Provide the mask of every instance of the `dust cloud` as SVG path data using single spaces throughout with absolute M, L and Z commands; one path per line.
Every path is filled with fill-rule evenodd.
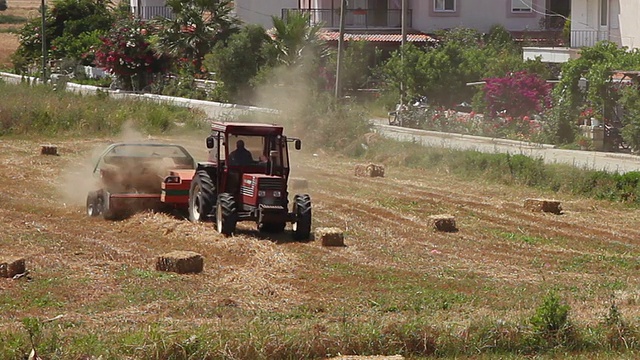
M 120 133 L 113 139 L 107 139 L 94 145 L 90 150 L 86 151 L 86 155 L 82 157 L 77 161 L 71 164 L 64 169 L 59 182 L 59 194 L 61 194 L 61 202 L 67 205 L 85 205 L 88 192 L 96 190 L 100 188 L 100 182 L 98 177 L 94 176 L 94 168 L 99 157 L 109 144 L 119 142 L 139 142 L 148 141 L 150 137 L 144 135 L 135 129 L 131 121 L 127 121 L 123 125 Z M 78 143 L 77 147 L 84 147 L 84 143 Z M 72 151 L 81 151 L 76 148 Z
M 281 113 L 277 118 L 277 123 L 284 126 L 286 134 L 301 137 L 308 131 L 314 130 L 302 128 L 302 121 L 295 121 L 305 115 L 305 110 L 310 102 L 314 99 L 308 73 L 308 68 L 304 66 L 297 66 L 289 67 L 283 66 L 274 69 L 271 73 L 266 82 L 257 88 L 254 102 L 260 107 L 272 108 L 280 111 Z

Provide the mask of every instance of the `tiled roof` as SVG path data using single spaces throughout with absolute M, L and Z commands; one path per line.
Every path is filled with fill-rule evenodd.
M 351 34 L 347 33 L 345 36 L 345 41 L 354 41 L 385 42 L 402 42 L 402 35 L 393 33 L 371 33 Z M 425 34 L 407 34 L 407 42 L 435 42 L 437 40 Z M 319 39 L 326 41 L 338 41 L 339 37 L 339 31 L 325 31 L 319 33 Z

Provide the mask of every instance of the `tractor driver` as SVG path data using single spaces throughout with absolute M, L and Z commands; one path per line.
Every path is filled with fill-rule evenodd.
M 240 166 L 253 164 L 254 162 L 251 152 L 245 148 L 245 144 L 243 140 L 238 140 L 236 144 L 236 150 L 232 151 L 229 155 L 229 160 L 231 165 Z

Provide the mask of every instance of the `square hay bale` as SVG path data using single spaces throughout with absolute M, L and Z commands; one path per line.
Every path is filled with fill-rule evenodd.
M 55 145 L 45 144 L 47 145 L 41 145 L 41 154 L 44 155 L 52 155 L 57 156 L 58 154 L 57 150 L 57 146 Z
M 328 228 L 316 228 L 314 233 L 315 239 L 320 239 L 322 246 L 344 246 L 344 234 L 342 230 L 334 227 Z
M 524 203 L 524 207 L 528 210 L 534 212 L 546 212 L 556 214 L 562 214 L 562 209 L 560 201 L 543 199 L 526 199 Z
M 458 231 L 456 224 L 455 217 L 451 215 L 447 214 L 441 214 L 439 215 L 435 215 L 429 216 L 429 225 L 435 229 L 439 231 L 446 232 L 454 232 Z
M 0 278 L 13 278 L 15 275 L 24 273 L 26 272 L 25 259 L 18 257 L 8 257 L 0 259 Z
M 292 189 L 305 189 L 309 187 L 307 179 L 303 178 L 293 178 L 293 177 L 289 179 L 289 184 L 291 188 Z
M 175 272 L 179 274 L 195 273 L 199 273 L 203 271 L 203 259 L 201 255 L 195 252 L 189 251 L 174 251 L 158 256 L 156 262 L 156 271 Z
M 383 165 L 374 164 L 370 163 L 371 164 L 357 164 L 355 167 L 355 176 L 364 177 L 384 177 L 385 169 Z

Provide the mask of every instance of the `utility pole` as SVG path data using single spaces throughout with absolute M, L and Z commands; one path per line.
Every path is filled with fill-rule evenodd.
M 338 44 L 337 65 L 335 87 L 335 98 L 340 100 L 342 92 L 341 69 L 342 65 L 344 46 L 345 20 L 345 15 L 347 4 L 347 0 L 341 0 L 340 16 L 340 20 L 339 37 Z
M 45 36 L 46 30 L 46 7 L 45 0 L 41 0 L 41 21 L 42 19 L 41 27 L 41 31 L 42 53 L 42 76 L 41 80 L 44 85 L 47 80 L 47 71 L 46 67 L 47 61 L 47 55 L 46 34 Z
M 402 46 L 403 48 L 406 44 L 407 38 L 407 26 L 408 8 L 407 10 L 408 4 L 408 0 L 402 0 L 402 10 L 401 19 L 402 25 L 401 23 L 402 41 Z
M 404 103 L 404 65 L 404 57 L 405 47 L 407 40 L 407 24 L 408 0 L 402 0 L 401 11 L 402 11 L 401 18 L 401 32 L 402 36 L 401 45 L 401 71 L 400 94 L 400 104 L 403 105 Z

